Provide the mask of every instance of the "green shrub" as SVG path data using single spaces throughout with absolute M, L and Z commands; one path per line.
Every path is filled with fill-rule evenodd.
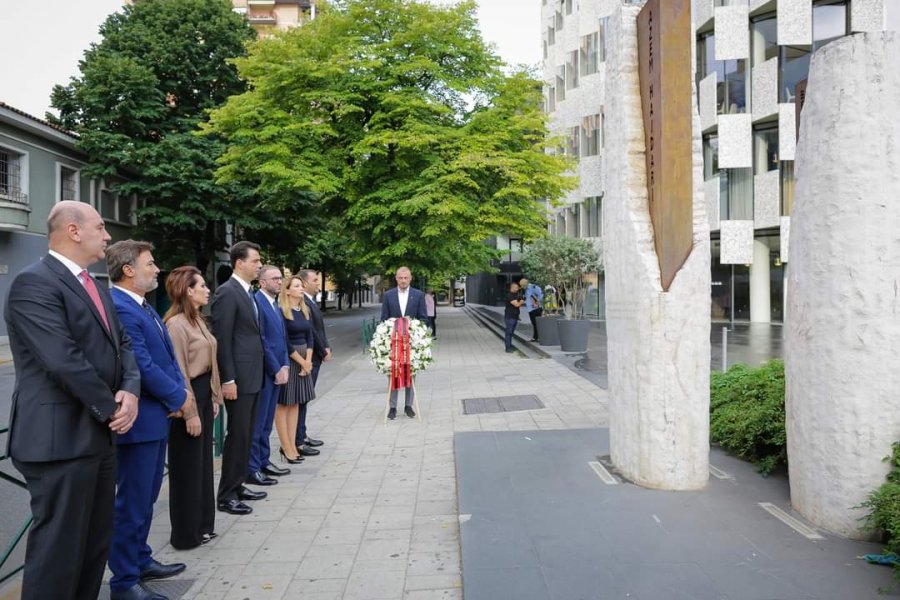
M 872 510 L 865 519 L 864 525 L 867 530 L 874 532 L 881 532 L 886 543 L 885 552 L 900 555 L 900 443 L 893 443 L 892 448 L 892 455 L 884 460 L 891 462 L 892 469 L 887 476 L 887 481 L 878 489 L 870 493 L 867 500 L 861 506 Z M 895 577 L 900 579 L 900 567 L 895 565 Z
M 741 364 L 734 365 L 724 373 L 711 374 L 710 423 L 710 439 L 721 447 L 743 459 L 758 464 L 758 471 L 766 475 L 780 465 L 786 465 L 785 394 L 784 365 L 781 360 L 771 360 L 757 368 L 751 368 Z

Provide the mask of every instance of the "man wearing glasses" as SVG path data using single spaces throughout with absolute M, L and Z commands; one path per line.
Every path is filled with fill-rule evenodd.
M 289 370 L 288 343 L 282 313 L 278 306 L 277 298 L 283 284 L 283 276 L 279 268 L 271 265 L 265 265 L 260 269 L 258 277 L 259 289 L 255 296 L 260 318 L 260 325 L 264 346 L 265 379 L 257 407 L 256 420 L 248 465 L 248 475 L 246 483 L 253 485 L 274 485 L 278 481 L 272 477 L 290 474 L 290 469 L 277 467 L 270 460 L 270 448 L 269 443 L 277 401 L 282 387 L 287 381 Z

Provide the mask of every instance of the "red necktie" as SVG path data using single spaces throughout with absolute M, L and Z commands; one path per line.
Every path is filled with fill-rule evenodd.
M 86 291 L 97 309 L 108 331 L 110 330 L 110 328 L 105 309 L 101 301 L 99 293 L 93 280 L 89 275 L 87 270 L 83 270 L 80 275 Z

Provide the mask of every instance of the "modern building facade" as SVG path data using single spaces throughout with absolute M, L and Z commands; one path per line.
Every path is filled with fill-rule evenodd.
M 234 10 L 245 16 L 252 27 L 263 37 L 270 35 L 275 31 L 287 29 L 301 25 L 305 22 L 314 19 L 316 15 L 316 5 L 314 0 L 233 0 Z
M 565 197 L 561 206 L 555 209 L 549 228 L 551 235 L 587 238 L 602 252 L 601 234 L 602 228 L 601 216 L 604 197 L 602 171 L 605 142 L 604 130 L 605 46 L 606 19 L 619 0 L 542 0 L 542 35 L 545 108 L 550 118 L 550 129 L 559 141 L 558 147 L 548 151 L 569 155 L 578 160 L 575 172 L 581 185 Z M 603 318 L 605 312 L 602 273 L 595 275 L 589 283 L 584 305 L 587 316 Z
M 90 179 L 81 175 L 87 157 L 76 148 L 77 136 L 63 129 L 0 102 L 0 315 L 14 275 L 47 252 L 46 220 L 53 205 L 62 200 L 74 200 L 91 203 L 105 219 L 107 228 L 114 240 L 127 238 L 135 223 L 136 197 L 119 195 L 115 185 L 123 179 Z M 106 264 L 101 262 L 91 266 L 91 275 L 106 280 Z M 7 336 L 5 321 L 0 317 L 0 338 Z
M 700 119 L 703 131 L 704 187 L 711 227 L 712 267 L 711 310 L 712 319 L 782 322 L 784 318 L 790 225 L 795 179 L 793 164 L 801 107 L 812 54 L 828 42 L 857 31 L 900 30 L 900 0 L 692 0 L 697 62 L 696 75 Z M 604 149 L 604 40 L 605 18 L 620 0 L 542 0 L 545 101 L 553 132 L 564 140 L 558 150 L 577 158 L 581 187 L 569 195 L 549 226 L 551 233 L 599 240 L 604 192 L 601 178 Z M 602 277 L 597 286 L 602 310 Z

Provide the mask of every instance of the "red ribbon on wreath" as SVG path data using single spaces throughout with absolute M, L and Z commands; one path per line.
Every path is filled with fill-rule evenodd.
M 411 346 L 409 320 L 405 318 L 399 318 L 394 321 L 393 329 L 391 335 L 391 360 L 390 387 L 391 391 L 411 387 Z

